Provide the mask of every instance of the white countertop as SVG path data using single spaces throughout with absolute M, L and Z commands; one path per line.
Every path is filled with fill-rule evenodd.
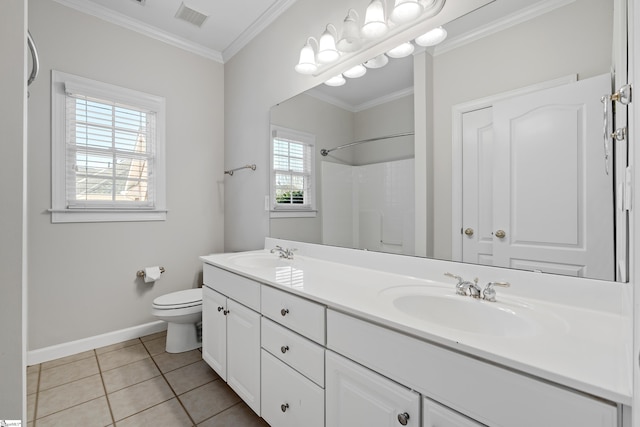
M 458 351 L 468 354 L 605 399 L 628 405 L 632 404 L 632 361 L 631 320 L 625 311 L 597 310 L 588 305 L 582 307 L 537 299 L 520 297 L 498 287 L 498 304 L 480 301 L 476 303 L 511 305 L 532 313 L 550 326 L 543 330 L 515 336 L 502 336 L 483 333 L 474 333 L 446 327 L 405 313 L 394 306 L 393 297 L 408 292 L 412 294 L 428 293 L 433 291 L 455 293 L 455 281 L 444 278 L 436 280 L 382 271 L 380 267 L 366 268 L 296 254 L 293 260 L 281 260 L 277 265 L 246 265 L 238 260 L 242 257 L 278 257 L 266 250 L 237 253 L 216 254 L 200 257 L 204 262 L 323 304 L 328 307 Z M 426 263 L 431 260 L 414 260 Z

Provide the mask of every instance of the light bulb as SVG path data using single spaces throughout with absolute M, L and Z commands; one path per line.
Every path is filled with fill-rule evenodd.
M 344 21 L 341 39 L 337 41 L 337 48 L 342 52 L 354 52 L 360 49 L 362 42 L 360 33 L 360 29 L 357 22 L 357 13 L 352 9 L 350 9 Z M 355 18 L 351 15 L 355 15 Z
M 366 74 L 367 69 L 364 65 L 360 64 L 358 64 L 343 73 L 344 77 L 353 78 L 357 78 L 361 77 Z
M 382 68 L 383 67 L 387 64 L 389 60 L 387 56 L 385 54 L 381 54 L 364 63 L 365 67 L 372 69 Z
M 420 45 L 425 47 L 434 46 L 444 41 L 447 36 L 446 30 L 442 27 L 437 27 L 424 34 L 420 36 L 415 39 L 416 44 Z
M 417 18 L 421 14 L 423 10 L 423 6 L 416 0 L 396 0 L 394 9 L 390 15 L 390 19 L 397 24 L 401 24 L 409 22 Z
M 366 10 L 365 21 L 361 32 L 363 37 L 371 39 L 377 38 L 383 35 L 388 31 L 388 27 L 386 23 L 384 7 L 382 0 L 372 0 Z
M 333 27 L 330 23 L 326 28 L 324 33 L 320 37 L 318 50 L 317 57 L 318 62 L 323 64 L 327 64 L 335 61 L 340 58 L 340 54 L 336 48 L 336 43 L 334 35 L 330 32 L 329 27 Z
M 343 85 L 347 82 L 341 74 L 338 75 L 324 82 L 325 85 L 332 86 L 341 86 Z
M 406 42 L 386 52 L 387 55 L 392 58 L 402 58 L 407 56 L 413 53 L 414 49 L 414 45 L 410 42 Z
M 308 40 L 307 42 L 301 50 L 300 55 L 299 63 L 295 66 L 295 70 L 299 73 L 304 74 L 312 74 L 316 72 L 318 68 L 315 59 L 315 52 Z

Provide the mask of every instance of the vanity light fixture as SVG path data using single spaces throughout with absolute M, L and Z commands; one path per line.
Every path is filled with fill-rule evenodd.
M 442 26 L 435 28 L 424 34 L 420 36 L 415 39 L 416 44 L 421 46 L 426 47 L 434 46 L 444 41 L 447 36 L 447 32 Z
M 317 61 L 322 64 L 326 64 L 334 62 L 340 57 L 340 54 L 336 47 L 337 30 L 335 28 L 332 24 L 328 24 L 324 32 L 321 36 L 319 40 L 318 45 Z
M 422 13 L 423 9 L 423 5 L 417 0 L 395 0 L 395 5 L 390 15 L 391 21 L 397 24 L 401 24 L 409 22 L 415 19 Z
M 336 87 L 337 86 L 341 86 L 345 84 L 346 82 L 342 74 L 340 74 L 336 76 L 332 78 L 331 78 L 324 82 L 325 85 Z
M 344 77 L 353 78 L 357 78 L 361 77 L 365 75 L 367 71 L 367 69 L 364 65 L 360 64 L 358 64 L 343 73 Z
M 389 61 L 388 57 L 384 54 L 380 54 L 364 63 L 364 66 L 370 69 L 375 69 L 384 67 L 388 62 Z
M 359 16 L 354 9 L 349 9 L 346 17 L 343 23 L 342 36 L 337 43 L 337 48 L 342 52 L 354 52 L 360 49 L 362 43 L 359 24 L 358 23 Z
M 372 0 L 366 10 L 364 24 L 361 31 L 363 37 L 370 39 L 375 39 L 384 35 L 388 30 L 388 26 L 386 22 L 384 4 L 382 0 Z
M 394 58 L 402 58 L 412 54 L 415 48 L 411 42 L 405 42 L 394 48 L 390 50 L 386 53 L 389 57 Z
M 318 43 L 314 37 L 309 37 L 306 42 L 300 53 L 299 63 L 295 67 L 295 69 L 298 73 L 308 75 L 315 73 L 317 71 L 318 67 L 315 56 L 315 50 L 311 43 L 315 44 L 317 49 Z

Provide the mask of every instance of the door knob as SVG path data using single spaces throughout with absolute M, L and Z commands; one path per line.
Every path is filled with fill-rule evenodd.
M 495 235 L 496 237 L 501 239 L 505 237 L 506 236 L 506 232 L 503 230 L 497 230 L 495 233 Z
M 406 426 L 407 425 L 410 418 L 409 414 L 407 412 L 403 412 L 405 413 L 398 414 L 397 418 L 399 423 L 404 426 Z
M 475 231 L 471 228 L 467 228 L 464 230 L 464 234 L 470 237 L 473 236 L 474 232 Z

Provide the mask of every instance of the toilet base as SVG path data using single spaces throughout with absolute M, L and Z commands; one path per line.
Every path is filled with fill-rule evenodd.
M 182 324 L 169 322 L 168 325 L 166 340 L 166 352 L 171 353 L 180 353 L 200 348 L 202 344 L 196 324 L 192 323 L 186 323 Z

